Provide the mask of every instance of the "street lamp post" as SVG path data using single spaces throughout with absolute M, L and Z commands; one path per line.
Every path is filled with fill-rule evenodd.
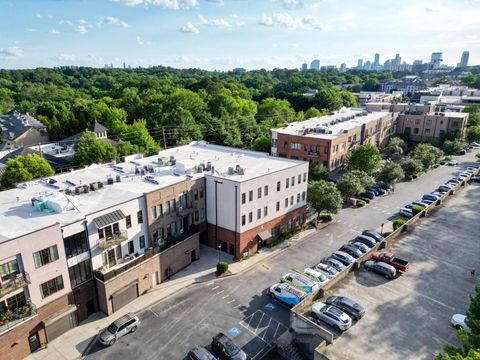
M 381 226 L 381 234 L 383 237 L 383 231 L 384 223 L 382 223 Z
M 220 261 L 220 252 L 221 246 L 219 242 L 218 235 L 218 205 L 217 188 L 217 184 L 222 184 L 224 183 L 220 180 L 215 179 L 214 181 L 215 183 L 215 233 L 216 243 L 219 253 L 219 263 Z

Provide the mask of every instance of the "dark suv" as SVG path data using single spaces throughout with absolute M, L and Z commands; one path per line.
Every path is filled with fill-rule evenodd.
M 371 230 L 364 230 L 361 234 L 372 238 L 376 240 L 376 242 L 380 242 L 385 240 L 385 238 L 379 233 L 375 231 Z
M 367 270 L 375 272 L 384 276 L 388 279 L 394 279 L 397 273 L 396 269 L 392 266 L 388 264 L 382 262 L 370 260 L 369 260 L 364 263 L 364 268 Z
M 247 360 L 248 358 L 245 352 L 228 337 L 222 333 L 218 333 L 215 337 L 214 335 L 211 345 L 213 350 L 218 354 L 221 359 L 232 360 Z
M 365 310 L 363 306 L 357 303 L 351 299 L 347 297 L 337 296 L 331 296 L 327 298 L 326 302 L 328 305 L 332 305 L 342 310 L 348 314 L 353 318 L 357 320 L 361 319 L 365 314 Z

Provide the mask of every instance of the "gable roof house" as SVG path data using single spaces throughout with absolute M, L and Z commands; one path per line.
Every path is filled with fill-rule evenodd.
M 15 110 L 13 110 L 0 117 L 0 151 L 7 150 L 11 150 L 36 144 L 48 142 L 49 140 L 47 129 L 45 125 L 27 113 L 28 114 L 22 114 Z

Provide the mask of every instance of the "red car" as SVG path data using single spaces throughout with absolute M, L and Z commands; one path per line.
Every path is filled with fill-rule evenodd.
M 381 253 L 379 252 L 374 252 L 372 255 L 372 259 L 374 260 L 383 262 L 388 264 L 392 266 L 398 270 L 398 271 L 405 272 L 408 270 L 409 266 L 409 262 L 407 261 L 394 256 L 394 253 L 390 252 Z

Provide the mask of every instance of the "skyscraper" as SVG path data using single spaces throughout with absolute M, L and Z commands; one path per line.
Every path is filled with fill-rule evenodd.
M 303 63 L 301 69 L 302 71 L 306 71 L 308 68 L 308 64 L 307 63 Z
M 363 59 L 358 59 L 357 66 L 358 69 L 362 69 L 363 67 Z
M 431 59 L 430 63 L 433 69 L 438 69 L 440 66 L 443 60 L 443 53 L 441 52 L 435 52 L 431 54 Z
M 316 59 L 312 61 L 310 65 L 310 69 L 315 70 L 320 70 L 320 60 Z
M 464 51 L 462 54 L 460 62 L 457 65 L 458 68 L 464 68 L 468 66 L 469 55 L 469 51 Z
M 374 70 L 378 70 L 380 66 L 380 55 L 379 53 L 375 53 L 374 62 L 373 66 Z
M 340 72 L 346 72 L 346 63 L 342 63 L 340 66 Z

